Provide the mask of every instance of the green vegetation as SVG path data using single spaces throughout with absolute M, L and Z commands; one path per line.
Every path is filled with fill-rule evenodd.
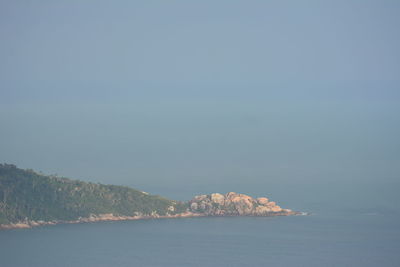
M 0 224 L 4 224 L 27 220 L 41 220 L 45 221 L 60 220 L 75 220 L 81 217 L 87 217 L 91 214 L 99 214 L 112 213 L 116 215 L 132 216 L 139 213 L 145 215 L 149 215 L 155 212 L 159 215 L 174 214 L 182 212 L 186 210 L 186 204 L 157 196 L 151 195 L 128 187 L 90 183 L 51 176 L 43 175 L 30 170 L 19 169 L 15 165 L 7 164 L 0 164 Z M 173 212 L 170 206 L 174 207 Z

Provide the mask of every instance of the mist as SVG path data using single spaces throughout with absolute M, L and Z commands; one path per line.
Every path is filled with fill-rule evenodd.
M 292 1 L 229 1 L 193 3 L 182 1 L 123 2 L 119 5 L 109 5 L 106 1 L 84 2 L 21 2 L 3 1 L 0 5 L 0 124 L 0 161 L 44 172 L 88 181 L 132 186 L 143 190 L 177 199 L 188 199 L 195 194 L 233 191 L 262 195 L 269 194 L 294 208 L 316 208 L 339 197 L 357 206 L 369 201 L 376 203 L 369 207 L 395 208 L 394 203 L 399 200 L 393 188 L 399 185 L 400 161 L 400 90 L 400 60 L 399 3 L 395 1 L 337 1 L 333 4 L 314 1 L 302 4 Z

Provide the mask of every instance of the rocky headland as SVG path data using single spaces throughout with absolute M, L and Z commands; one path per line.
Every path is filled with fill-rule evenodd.
M 172 218 L 208 217 L 237 216 L 278 216 L 303 215 L 303 213 L 281 208 L 276 202 L 272 201 L 265 197 L 253 198 L 247 195 L 233 192 L 225 194 L 215 193 L 207 195 L 200 195 L 196 196 L 191 200 L 187 202 L 187 209 L 183 212 L 172 214 L 168 213 L 164 215 L 159 215 L 156 211 L 149 214 L 136 213 L 131 216 L 121 215 L 115 215 L 111 213 L 105 214 L 91 214 L 87 217 L 81 217 L 75 220 L 54 220 L 50 221 L 36 220 L 26 220 L 8 224 L 0 224 L 0 229 L 17 229 L 30 228 L 39 226 L 60 224 L 89 223 L 104 221 L 114 221 L 137 220 L 149 219 Z M 171 206 L 168 209 L 173 212 L 175 207 Z
M 0 229 L 29 228 L 39 226 L 66 223 L 86 223 L 102 221 L 112 221 L 169 218 L 180 218 L 214 216 L 274 216 L 303 215 L 288 209 L 283 209 L 274 202 L 265 197 L 254 198 L 247 195 L 231 192 L 224 194 L 217 193 L 195 196 L 192 200 L 184 202 L 168 199 L 160 196 L 152 195 L 130 187 L 107 185 L 91 183 L 54 176 L 44 175 L 31 170 L 24 170 L 9 164 L 0 164 Z

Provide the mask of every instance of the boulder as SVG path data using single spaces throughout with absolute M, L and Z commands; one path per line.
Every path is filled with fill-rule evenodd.
M 192 202 L 194 203 L 191 203 L 190 208 L 192 211 L 197 211 L 198 209 L 198 204 L 196 202 Z
M 211 195 L 211 201 L 220 205 L 224 205 L 225 201 L 225 199 L 224 195 L 218 193 L 214 193 L 212 194 Z
M 281 212 L 282 210 L 283 209 L 279 206 L 278 205 L 274 206 L 271 208 L 272 212 Z
M 257 198 L 257 200 L 258 204 L 263 205 L 267 205 L 267 204 L 269 200 L 268 198 L 264 197 L 261 197 Z

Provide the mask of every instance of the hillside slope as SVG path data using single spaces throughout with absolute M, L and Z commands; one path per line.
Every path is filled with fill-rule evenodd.
M 7 164 L 0 164 L 0 224 L 6 224 L 24 221 L 69 221 L 100 214 L 113 214 L 117 216 L 167 215 L 168 214 L 172 215 L 177 214 L 186 210 L 186 204 L 157 196 L 151 195 L 128 187 L 90 183 L 51 176 L 43 175 L 30 170 L 19 169 L 15 165 Z

